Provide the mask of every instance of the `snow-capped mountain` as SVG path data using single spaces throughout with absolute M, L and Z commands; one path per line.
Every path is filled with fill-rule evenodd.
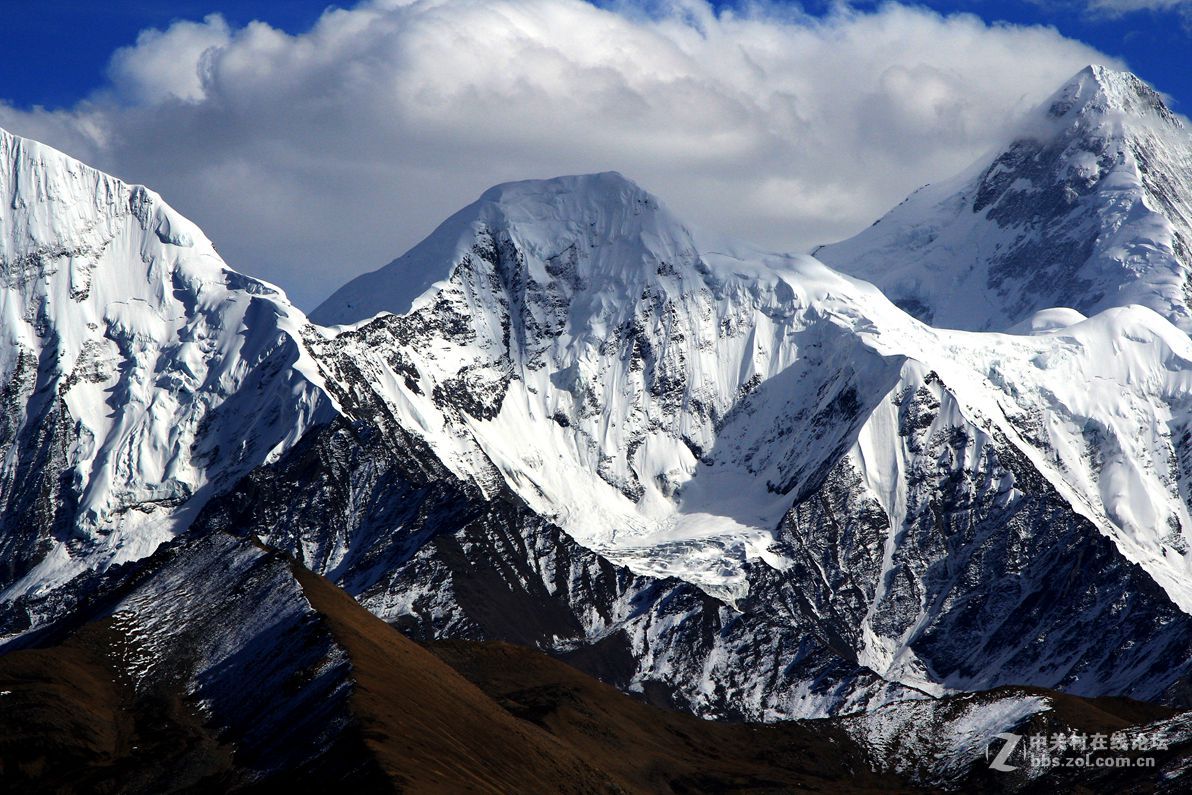
M 1037 311 L 1066 306 L 1088 316 L 1108 308 L 1138 304 L 1154 310 L 1185 332 L 1192 331 L 1188 284 L 1192 273 L 1192 136 L 1183 119 L 1169 111 L 1161 96 L 1133 75 L 1092 65 L 1074 77 L 1025 121 L 1013 141 L 953 179 L 921 188 L 869 228 L 849 240 L 815 249 L 814 255 L 831 266 L 874 283 L 901 308 L 938 327 L 1001 331 L 1029 319 Z
M 312 314 L 315 320 L 343 323 L 406 307 L 314 347 L 318 359 L 329 364 L 328 378 L 340 384 L 357 383 L 339 364 L 348 360 L 401 426 L 418 434 L 454 474 L 491 494 L 499 483 L 511 488 L 537 512 L 561 523 L 581 544 L 637 563 L 640 571 L 680 574 L 728 597 L 742 581 L 745 552 L 765 556 L 770 534 L 805 480 L 839 453 L 850 424 L 826 422 L 838 397 L 849 390 L 872 397 L 891 369 L 849 333 L 818 319 L 817 297 L 852 287 L 816 264 L 749 250 L 700 251 L 688 229 L 645 191 L 616 173 L 499 186 L 447 222 L 422 244 L 390 266 L 348 285 Z M 735 450 L 715 451 L 721 427 L 747 393 L 781 373 L 792 387 L 780 403 L 766 405 L 767 415 L 735 422 L 737 433 L 754 434 Z M 432 285 L 414 299 L 393 284 Z M 808 377 L 814 367 L 835 372 L 830 378 Z M 816 358 L 798 355 L 804 348 L 824 351 Z
M 637 665 L 624 682 L 641 690 L 660 680 L 684 706 L 715 715 L 734 707 L 756 716 L 824 714 L 887 697 L 865 675 L 931 693 L 1020 682 L 1157 698 L 1185 675 L 1188 622 L 1187 506 L 1178 446 L 1189 407 L 1189 339 L 1146 308 L 1112 310 L 1060 333 L 1014 336 L 941 331 L 917 323 L 869 285 L 842 276 L 807 258 L 782 257 L 723 242 L 708 249 L 655 199 L 615 174 L 500 186 L 448 221 L 413 252 L 342 290 L 312 316 L 357 326 L 310 341 L 340 403 L 414 438 L 486 501 L 509 492 L 590 550 L 643 576 L 685 579 L 728 604 L 669 619 L 662 632 L 636 626 L 615 588 L 600 602 L 575 589 L 574 565 L 561 582 L 552 554 L 526 543 L 532 576 L 571 610 L 570 632 L 591 645 L 626 631 Z M 286 527 L 318 525 L 276 505 L 263 524 L 269 541 L 324 560 L 371 609 L 394 620 L 429 624 L 432 634 L 479 630 L 461 602 L 410 577 L 376 578 L 376 531 L 295 538 Z M 712 643 L 686 639 L 677 627 L 694 615 L 719 629 Z M 426 564 L 422 581 L 447 582 L 458 570 L 442 559 Z M 578 642 L 554 628 L 533 640 L 562 652 Z M 807 682 L 835 678 L 839 690 L 807 692 Z M 379 494 L 366 489 L 347 502 L 375 507 Z M 1127 607 L 1140 619 L 1127 630 L 1114 616 Z M 342 528 L 371 523 L 350 507 Z M 817 638 L 813 655 L 792 650 L 808 636 Z M 782 689 L 771 685 L 778 669 L 794 675 Z M 695 680 L 712 689 L 684 692 L 680 682 Z M 757 648 L 784 649 L 762 663 Z M 665 599 L 647 615 L 666 615 Z
M 735 248 L 701 253 L 688 230 L 640 188 L 614 174 L 498 187 L 457 215 L 405 258 L 344 288 L 312 316 L 341 321 L 382 310 L 386 281 L 432 284 L 407 315 L 386 315 L 317 347 L 320 362 L 351 361 L 402 427 L 415 430 L 455 474 L 487 490 L 500 480 L 539 513 L 557 521 L 582 543 L 652 573 L 675 573 L 731 597 L 746 556 L 784 565 L 766 552 L 780 521 L 850 449 L 853 463 L 892 518 L 901 512 L 912 451 L 898 452 L 897 419 L 882 419 L 893 398 L 944 378 L 938 396 L 955 404 L 949 424 L 1004 436 L 1083 514 L 1100 523 L 1186 607 L 1192 607 L 1184 555 L 1191 527 L 1177 447 L 1190 410 L 1192 342 L 1145 308 L 1113 310 L 1067 330 L 1024 337 L 951 333 L 917 324 L 870 286 L 842 277 L 813 261 Z M 352 295 L 371 296 L 375 304 L 352 310 Z M 434 274 L 415 269 L 418 263 L 434 263 Z
M 46 593 L 87 569 L 142 557 L 190 524 L 204 500 L 301 438 L 306 428 L 331 416 L 331 404 L 318 384 L 317 371 L 297 339 L 305 319 L 275 288 L 230 270 L 203 234 L 147 188 L 127 185 L 40 144 L 0 131 L 0 319 L 4 336 L 0 349 L 0 583 L 5 602 L 29 593 Z
M 939 329 L 915 319 L 873 286 L 807 257 L 775 254 L 696 233 L 642 188 L 614 172 L 496 186 L 395 262 L 342 288 L 308 321 L 275 289 L 229 271 L 200 233 L 143 188 L 131 188 L 29 142 L 7 139 L 4 300 L 14 338 L 5 349 L 4 462 L 2 540 L 20 566 L 9 574 L 4 628 L 11 633 L 62 615 L 97 579 L 84 571 L 143 556 L 176 532 L 256 537 L 331 578 L 375 614 L 420 638 L 504 639 L 539 647 L 644 698 L 707 716 L 764 720 L 841 714 L 1009 684 L 1186 704 L 1192 658 L 1191 577 L 1192 341 L 1180 327 L 1185 231 L 1149 209 L 1156 183 L 1167 185 L 1163 217 L 1186 218 L 1192 191 L 1154 176 L 1180 173 L 1179 124 L 1137 80 L 1093 68 L 1060 92 L 1039 123 L 1048 136 L 970 177 L 974 192 L 951 217 L 930 205 L 936 248 L 916 248 L 911 260 L 893 239 L 865 256 L 899 274 L 914 267 L 951 268 L 1003 303 L 975 327 L 1014 328 L 1014 334 Z M 1040 259 L 1048 287 L 1071 265 L 1081 274 L 1133 272 L 1137 277 L 1062 300 L 1036 286 L 1026 251 L 1074 251 L 1071 240 L 1087 231 L 1101 248 L 1078 262 Z M 1152 136 L 1147 180 L 1130 183 L 1142 129 Z M 1092 140 L 1133 153 L 1103 160 L 1073 154 Z M 975 254 L 972 267 L 949 260 L 945 243 Z M 1133 258 L 1116 272 L 1107 263 L 1128 247 Z M 1068 182 L 1097 172 L 1082 194 Z M 1035 209 L 1007 221 L 1011 207 Z
M 351 786 L 370 791 L 471 788 L 478 778 L 494 789 L 573 792 L 685 790 L 693 779 L 701 791 L 751 787 L 840 792 L 974 790 L 1016 791 L 1065 782 L 1064 771 L 1027 768 L 992 782 L 984 749 L 1000 732 L 1121 732 L 1127 736 L 1164 734 L 1170 747 L 1158 760 L 1167 791 L 1180 792 L 1188 775 L 1189 720 L 1161 707 L 1118 699 L 1089 700 L 1036 689 L 1010 688 L 933 700 L 901 701 L 835 720 L 755 725 L 713 722 L 643 704 L 535 651 L 514 645 L 452 641 L 421 648 L 310 571 L 254 540 L 193 531 L 163 545 L 146 559 L 89 575 L 93 587 L 72 614 L 7 644 L 0 658 L 0 756 L 6 784 L 22 791 L 87 790 L 155 793 L 166 791 L 267 791 Z

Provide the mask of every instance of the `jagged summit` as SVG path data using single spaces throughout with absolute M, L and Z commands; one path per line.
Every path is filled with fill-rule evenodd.
M 157 194 L 141 186 L 128 185 L 39 142 L 17 136 L 0 128 L 0 195 L 4 205 L 0 215 L 0 257 L 11 279 L 27 280 L 35 274 L 27 268 L 35 257 L 60 251 L 69 243 L 78 243 L 82 237 L 97 252 L 115 237 L 114 225 L 131 213 L 164 243 L 190 248 L 208 248 L 210 244 L 198 229 L 168 207 Z
M 238 500 L 253 511 L 229 522 L 319 562 L 387 621 L 416 623 L 427 634 L 482 631 L 466 590 L 479 559 L 582 609 L 533 637 L 562 653 L 621 643 L 634 661 L 628 687 L 663 681 L 677 700 L 707 715 L 808 716 L 863 709 L 887 698 L 1021 682 L 1155 698 L 1185 671 L 1183 606 L 1192 605 L 1188 532 L 1192 517 L 1171 478 L 1185 466 L 1174 445 L 1192 408 L 1182 362 L 1192 361 L 1192 342 L 1152 310 L 1136 307 L 1085 318 L 1079 309 L 1037 315 L 1020 335 L 952 333 L 916 323 L 870 286 L 807 259 L 688 247 L 689 230 L 655 204 L 629 201 L 616 190 L 583 191 L 560 181 L 505 186 L 449 223 L 419 248 L 440 277 L 402 314 L 388 313 L 318 336 L 315 354 L 352 416 L 379 426 L 406 451 L 412 438 L 443 465 L 437 478 L 462 483 L 476 499 L 524 506 L 604 561 L 624 564 L 636 579 L 616 596 L 594 581 L 574 549 L 503 514 L 458 536 L 464 557 L 436 542 L 408 551 L 427 530 L 421 519 L 386 524 L 401 496 L 416 492 L 386 469 L 394 453 L 379 449 L 347 473 L 342 468 L 356 453 L 330 442 L 323 453 L 335 485 L 309 489 L 310 457 L 296 458 Z M 703 594 L 668 595 L 646 610 L 633 587 L 662 581 L 695 584 Z M 1136 600 L 1139 624 L 1116 621 L 1123 599 Z M 530 614 L 517 605 L 495 612 L 486 591 L 483 613 Z M 1079 569 L 1079 594 L 1067 591 Z
M 156 300 L 180 281 L 248 290 L 255 295 L 270 296 L 292 310 L 280 288 L 237 272 L 224 263 L 200 228 L 171 207 L 160 195 L 145 186 L 128 183 L 85 164 L 41 142 L 15 135 L 0 127 L 0 261 L 7 288 L 24 285 L 24 299 L 44 302 L 47 313 L 58 308 L 52 299 L 64 290 L 77 305 L 92 306 L 84 300 L 92 290 L 106 290 L 109 298 Z M 121 242 L 139 245 L 139 250 L 111 251 Z M 17 311 L 10 302 L 4 310 Z M 42 285 L 30 292 L 35 281 Z M 124 229 L 130 221 L 136 228 Z
M 0 390 L 0 591 L 11 598 L 33 589 L 46 589 L 84 569 L 143 556 L 172 534 L 185 528 L 217 480 L 238 477 L 293 441 L 329 405 L 319 390 L 317 372 L 297 341 L 306 318 L 276 288 L 229 269 L 200 230 L 149 189 L 125 183 L 42 144 L 0 132 Z
M 1099 125 L 1052 123 L 1042 138 L 1023 136 L 942 192 L 924 192 L 878 226 L 885 246 L 870 247 L 875 274 L 918 277 L 925 316 L 954 312 L 987 328 L 1025 319 L 1017 334 L 957 333 L 916 322 L 871 286 L 813 261 L 728 245 L 709 248 L 655 199 L 617 174 L 499 185 L 392 265 L 353 283 L 319 316 L 342 327 L 316 329 L 278 295 L 227 269 L 200 235 L 150 194 L 24 147 L 0 217 L 12 235 L 0 297 L 12 337 L 0 365 L 0 628 L 15 633 L 64 614 L 108 563 L 142 557 L 176 531 L 249 534 L 325 571 L 383 619 L 427 636 L 499 637 L 535 645 L 589 665 L 624 687 L 706 715 L 767 719 L 855 712 L 891 700 L 1022 683 L 1151 699 L 1184 697 L 1192 632 L 1192 460 L 1192 340 L 1155 311 L 1180 295 L 1155 275 L 1172 274 L 1188 199 L 1186 149 L 1177 129 L 1113 112 Z
M 1055 118 L 1068 118 L 1097 115 L 1115 112 L 1138 116 L 1154 116 L 1175 127 L 1183 127 L 1182 122 L 1167 106 L 1158 92 L 1132 73 L 1113 69 L 1102 65 L 1089 65 L 1076 74 L 1043 105 L 1048 115 Z
M 876 284 L 894 301 L 919 318 L 938 326 L 974 330 L 1004 330 L 1050 307 L 1068 307 L 1090 316 L 1110 307 L 1141 304 L 1158 312 L 1184 331 L 1192 331 L 1192 310 L 1188 306 L 1192 273 L 1192 135 L 1153 89 L 1131 74 L 1092 65 L 1075 76 L 1025 120 L 1022 130 L 997 151 L 956 177 L 917 191 L 873 226 L 851 239 L 817 249 L 815 254 L 830 265 Z
M 615 171 L 505 183 L 486 190 L 479 199 L 449 218 L 413 249 L 379 270 L 363 275 L 344 286 L 310 314 L 313 321 L 327 325 L 354 323 L 382 312 L 406 313 L 417 298 L 450 276 L 452 268 L 472 253 L 479 237 L 487 237 L 493 246 L 512 241 L 532 260 L 546 263 L 565 255 L 569 247 L 578 246 L 603 252 L 591 265 L 606 276 L 631 278 L 645 251 L 673 252 L 693 247 L 689 233 L 654 196 Z M 529 275 L 548 280 L 552 277 L 544 272 Z

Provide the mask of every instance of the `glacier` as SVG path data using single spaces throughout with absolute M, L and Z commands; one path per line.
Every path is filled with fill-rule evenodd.
M 112 568 L 144 557 L 179 534 L 224 532 L 260 540 L 333 579 L 374 613 L 417 637 L 499 638 L 538 646 L 647 699 L 710 716 L 771 720 L 835 715 L 1015 683 L 1176 703 L 1185 697 L 1192 629 L 1189 559 L 1192 342 L 1186 332 L 1187 151 L 1183 123 L 1138 79 L 1095 67 L 1078 74 L 1033 120 L 1033 132 L 953 182 L 918 193 L 865 234 L 809 256 L 774 253 L 692 229 L 643 188 L 615 172 L 511 183 L 490 189 L 395 262 L 346 284 L 307 318 L 275 287 L 232 271 L 198 229 L 145 188 L 125 185 L 44 146 L 2 133 L 0 182 L 5 345 L 0 354 L 1 625 L 11 639 L 64 615 Z M 1069 245 L 1080 234 L 1095 242 L 1091 253 Z
M 146 188 L 127 185 L 43 145 L 0 131 L 0 274 L 0 310 L 5 338 L 0 353 L 0 514 L 1 600 L 52 591 L 86 570 L 140 558 L 188 527 L 208 497 L 281 452 L 334 411 L 299 336 L 306 319 L 277 288 L 228 269 L 201 231 Z

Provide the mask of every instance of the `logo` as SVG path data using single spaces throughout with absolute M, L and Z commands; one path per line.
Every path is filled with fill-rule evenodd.
M 1011 759 L 1033 768 L 1084 767 L 1156 767 L 1157 757 L 1139 752 L 1169 751 L 1168 738 L 1162 732 L 1126 731 L 1109 734 L 1099 733 L 1087 734 L 1073 730 L 1069 732 L 1039 733 L 1026 736 L 1015 733 L 1001 733 L 994 735 L 985 751 L 985 758 L 991 769 L 1001 772 L 1011 772 L 1019 769 L 1019 765 L 1010 764 Z M 992 740 L 1003 740 L 1002 746 L 994 754 Z
M 1009 759 L 1018 746 L 1022 739 L 1022 735 L 1011 733 L 1000 733 L 994 736 L 1004 741 L 1002 748 L 993 758 L 989 765 L 991 769 L 1003 772 L 1010 772 L 1018 769 L 1017 766 L 1007 764 Z M 986 748 L 986 758 L 989 759 L 989 748 Z

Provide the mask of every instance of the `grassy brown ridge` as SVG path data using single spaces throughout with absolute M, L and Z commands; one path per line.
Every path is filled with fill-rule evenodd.
M 872 772 L 872 759 L 832 721 L 802 721 L 768 725 L 716 723 L 642 703 L 537 650 L 500 642 L 442 641 L 424 648 L 368 612 L 331 582 L 263 547 L 265 555 L 249 576 L 275 576 L 292 589 L 291 574 L 313 611 L 291 627 L 310 643 L 331 643 L 330 675 L 344 683 L 345 700 L 335 702 L 334 733 L 322 718 L 290 729 L 296 703 L 304 710 L 326 703 L 318 695 L 308 704 L 298 698 L 313 693 L 315 669 L 286 670 L 273 645 L 253 660 L 280 661 L 286 685 L 263 692 L 248 688 L 224 708 L 263 718 L 240 733 L 213 730 L 227 714 L 202 717 L 186 695 L 186 661 L 166 655 L 155 669 L 178 673 L 132 683 L 125 663 L 137 642 L 105 615 L 102 597 L 93 611 L 43 639 L 41 645 L 0 656 L 0 791 L 30 793 L 304 792 L 308 791 L 590 793 L 795 792 L 862 793 L 923 791 L 895 776 Z M 1122 699 L 1084 699 L 1038 690 L 1053 701 L 1056 709 L 1035 719 L 1089 730 L 1110 730 L 1166 717 L 1171 711 Z M 270 767 L 243 750 L 261 739 L 283 742 L 299 761 Z M 199 632 L 179 648 L 183 657 L 209 640 Z M 227 605 L 247 606 L 232 580 Z M 164 555 L 146 567 L 145 576 L 175 557 Z
M 15 651 L 0 657 L 0 751 L 0 791 L 30 793 L 210 792 L 222 789 L 231 783 L 232 753 L 205 730 L 199 717 L 188 707 L 180 693 L 159 689 L 137 693 L 119 661 L 130 640 L 107 619 L 89 623 L 55 647 Z
M 824 723 L 813 728 L 803 724 L 764 726 L 714 723 L 648 706 L 537 651 L 505 643 L 446 642 L 433 645 L 431 653 L 367 612 L 333 584 L 297 565 L 294 571 L 308 598 L 351 659 L 356 690 L 351 701 L 366 740 L 392 779 L 412 791 L 623 792 L 898 792 L 899 782 L 871 773 L 865 760 L 843 733 Z
M 516 719 L 441 660 L 366 611 L 334 584 L 296 564 L 293 571 L 313 607 L 322 615 L 335 639 L 349 654 L 355 686 L 351 704 L 366 743 L 398 790 L 453 792 L 604 792 L 617 789 L 611 779 L 583 760 L 575 751 L 536 727 Z
M 499 642 L 444 641 L 429 646 L 434 653 L 477 684 L 508 711 L 539 726 L 583 752 L 585 758 L 617 778 L 626 788 L 642 792 L 701 792 L 712 791 L 785 792 L 793 790 L 815 792 L 904 792 L 899 781 L 870 772 L 868 761 L 844 733 L 826 721 L 764 725 L 723 723 L 701 720 L 685 713 L 666 711 L 635 700 L 557 660 L 525 647 Z

